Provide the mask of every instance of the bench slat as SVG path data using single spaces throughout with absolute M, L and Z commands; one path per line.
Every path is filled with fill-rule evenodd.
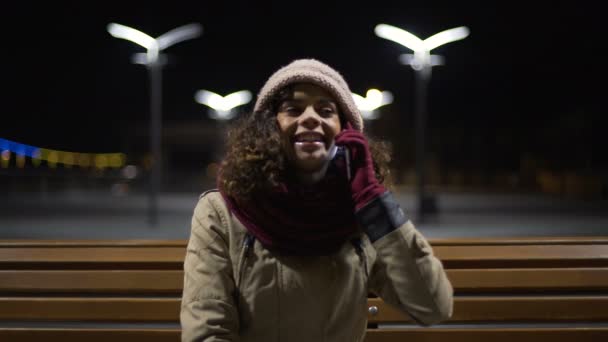
M 443 342 L 447 341 L 454 342 L 486 341 L 499 342 L 536 342 L 540 341 L 563 342 L 596 342 L 608 340 L 608 327 L 599 327 L 595 328 L 483 328 L 479 329 L 471 328 L 459 329 L 445 328 L 426 328 L 398 329 L 376 329 L 367 331 L 365 342 L 397 342 L 410 341 Z
M 524 267 L 528 268 L 551 267 L 575 267 L 579 266 L 592 267 L 608 266 L 608 244 L 604 245 L 526 245 L 504 246 L 439 246 L 433 247 L 435 254 L 443 263 L 446 268 L 485 268 Z
M 133 269 L 139 267 L 144 268 L 181 269 L 185 254 L 185 246 L 143 244 L 130 246 L 118 244 L 114 246 L 106 245 L 97 246 L 61 245 L 57 243 L 49 246 L 30 245 L 19 247 L 12 246 L 6 247 L 0 246 L 0 267 L 4 269 L 79 269 L 108 268 L 112 267 Z M 469 246 L 445 245 L 434 246 L 434 252 L 447 269 L 464 268 L 503 268 L 507 267 L 528 268 L 551 267 L 608 267 L 608 244 L 582 245 L 547 245 L 539 244 L 537 245 L 487 246 L 473 245 Z
M 183 271 L 171 270 L 102 270 L 86 271 L 82 270 L 52 271 L 45 270 L 39 271 L 28 270 L 26 271 L 0 271 L 0 293 L 7 292 L 43 293 L 47 292 L 70 293 L 118 293 L 141 294 L 159 293 L 174 294 L 181 294 L 183 281 Z
M 81 297 L 61 298 L 45 297 L 41 298 L 31 297 L 0 297 L 0 320 L 13 321 L 92 321 L 115 322 L 179 322 L 180 298 L 97 298 Z
M 41 248 L 35 247 L 13 248 L 0 248 L 0 267 L 4 269 L 82 269 L 105 269 L 109 268 L 128 269 L 141 268 L 182 269 L 186 250 L 180 247 L 131 247 L 127 246 L 119 247 L 65 247 L 49 247 Z
M 425 328 L 368 330 L 365 342 L 394 342 L 411 341 L 440 342 L 448 341 L 455 342 L 485 341 L 500 342 L 513 342 L 514 338 L 517 342 L 535 342 L 539 341 L 566 342 L 592 342 L 605 341 L 608 337 L 608 328 L 601 327 L 587 328 L 495 328 L 479 329 Z M 0 328 L 0 340 L 15 342 L 37 342 L 43 340 L 69 342 L 105 342 L 109 341 L 118 342 L 146 341 L 151 342 L 178 342 L 180 338 L 180 329 L 36 329 Z
M 567 245 L 608 244 L 608 236 L 542 236 L 540 237 L 487 237 L 473 238 L 469 237 L 461 238 L 429 238 L 428 241 L 434 246 L 464 246 L 487 245 Z M 44 247 L 69 246 L 92 247 L 97 247 L 108 246 L 112 247 L 119 246 L 132 246 L 136 247 L 147 246 L 163 246 L 186 247 L 187 240 L 183 239 L 166 240 L 124 239 L 117 240 L 103 239 L 67 240 L 39 239 L 35 240 L 31 239 L 0 239 L 0 248 L 13 247 L 29 247 L 33 246 Z
M 518 293 L 525 292 L 572 291 L 593 291 L 608 290 L 608 268 L 562 268 L 544 269 L 454 269 L 446 271 L 450 280 L 454 286 L 456 293 L 467 293 L 474 292 L 478 293 L 497 292 L 507 293 L 512 292 Z
M 564 322 L 587 321 L 608 321 L 608 296 L 548 296 L 504 297 L 484 296 L 482 297 L 455 297 L 454 302 L 454 308 L 452 318 L 445 323 L 495 322 L 506 323 L 510 321 L 515 322 Z M 375 306 L 379 309 L 376 315 L 368 314 L 368 322 L 373 323 L 400 323 L 405 322 L 414 323 L 408 315 L 402 313 L 398 310 L 377 298 L 368 299 L 369 306 Z
M 70 342 L 80 342 L 84 341 L 91 342 L 131 342 L 135 341 L 158 342 L 179 342 L 181 331 L 177 329 L 102 329 L 46 328 L 0 328 L 0 341 L 21 342 L 55 341 Z
M 104 239 L 68 240 L 38 239 L 0 239 L 0 248 L 15 248 L 36 247 L 53 248 L 69 246 L 72 247 L 112 247 L 123 246 L 140 248 L 141 247 L 182 247 L 184 250 L 187 244 L 187 240 L 181 239 L 155 239 L 151 240 L 141 239 L 122 239 L 118 240 Z
M 495 246 L 502 245 L 506 246 L 525 245 L 589 245 L 608 244 L 608 236 L 541 236 L 539 237 L 487 237 L 473 238 L 469 237 L 461 238 L 432 238 L 428 240 L 432 246 L 463 246 L 490 245 Z
M 79 297 L 61 298 L 11 297 L 0 297 L 0 320 L 25 321 L 68 321 L 72 320 L 87 321 L 122 322 L 179 322 L 180 298 L 99 298 Z M 473 322 L 565 322 L 588 321 L 608 321 L 608 296 L 555 296 L 553 297 L 495 297 L 455 298 L 454 313 L 448 323 Z M 377 315 L 368 315 L 369 323 L 382 323 L 413 322 L 409 317 L 379 299 L 368 299 L 369 306 L 376 306 L 379 310 Z
M 0 293 L 21 292 L 29 293 L 44 292 L 76 293 L 80 292 L 93 293 L 182 293 L 183 272 L 176 270 L 68 270 L 64 271 L 34 270 L 0 271 Z M 465 269 L 447 270 L 447 274 L 457 293 L 484 293 L 491 292 L 518 293 L 530 291 L 596 291 L 608 289 L 608 268 L 557 268 L 553 269 Z

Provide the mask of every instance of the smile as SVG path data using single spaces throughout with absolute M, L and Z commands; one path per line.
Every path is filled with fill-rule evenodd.
M 315 132 L 307 132 L 298 134 L 294 137 L 294 141 L 296 144 L 301 143 L 324 143 L 323 135 L 319 133 Z

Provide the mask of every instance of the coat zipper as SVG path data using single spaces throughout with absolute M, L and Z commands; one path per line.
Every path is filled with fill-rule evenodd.
M 247 233 L 244 240 L 243 245 L 242 254 L 240 260 L 239 267 L 239 271 L 238 278 L 236 283 L 236 287 L 239 289 L 244 275 L 244 271 L 246 262 L 249 255 L 249 252 L 253 245 L 255 240 L 254 236 L 248 233 Z

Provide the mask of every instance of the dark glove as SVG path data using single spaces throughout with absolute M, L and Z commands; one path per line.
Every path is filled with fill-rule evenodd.
M 350 162 L 352 177 L 350 185 L 351 189 L 351 195 L 357 211 L 374 199 L 386 192 L 386 189 L 378 181 L 375 175 L 373 164 L 372 157 L 367 140 L 361 132 L 352 128 L 351 124 L 347 123 L 345 129 L 335 136 L 335 145 L 347 147 L 350 153 Z

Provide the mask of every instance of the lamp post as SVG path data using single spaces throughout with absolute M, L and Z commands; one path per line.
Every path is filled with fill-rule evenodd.
M 416 133 L 415 137 L 416 145 L 416 171 L 418 202 L 418 217 L 420 221 L 424 221 L 426 214 L 437 212 L 436 201 L 434 197 L 426 194 L 425 187 L 426 169 L 425 165 L 426 157 L 425 135 L 427 114 L 426 101 L 428 84 L 431 77 L 432 67 L 436 65 L 444 65 L 444 57 L 437 55 L 431 55 L 430 51 L 435 48 L 448 43 L 466 38 L 469 34 L 469 28 L 462 26 L 443 31 L 423 40 L 404 30 L 396 27 L 384 24 L 380 24 L 375 27 L 376 36 L 395 42 L 412 50 L 415 54 L 402 54 L 399 59 L 402 64 L 410 65 L 415 72 L 415 107 Z
M 162 121 L 162 69 L 166 61 L 161 52 L 165 49 L 177 43 L 198 37 L 202 32 L 202 25 L 195 23 L 185 25 L 169 31 L 156 38 L 150 36 L 136 29 L 116 23 L 107 24 L 107 30 L 113 37 L 128 40 L 145 48 L 148 52 L 135 54 L 132 59 L 133 63 L 145 65 L 149 73 L 150 87 L 150 108 L 151 112 L 150 127 L 150 148 L 152 159 L 149 194 L 148 220 L 151 225 L 156 225 L 158 218 L 158 197 L 161 181 L 161 143 Z
M 209 117 L 217 121 L 221 135 L 223 138 L 227 121 L 233 118 L 237 115 L 236 107 L 249 103 L 252 98 L 252 93 L 247 90 L 242 90 L 223 96 L 210 91 L 201 89 L 195 93 L 194 98 L 197 103 L 202 104 L 210 108 L 208 113 Z M 216 149 L 214 158 L 221 158 L 224 152 L 223 147 L 226 144 L 221 144 L 222 147 Z

